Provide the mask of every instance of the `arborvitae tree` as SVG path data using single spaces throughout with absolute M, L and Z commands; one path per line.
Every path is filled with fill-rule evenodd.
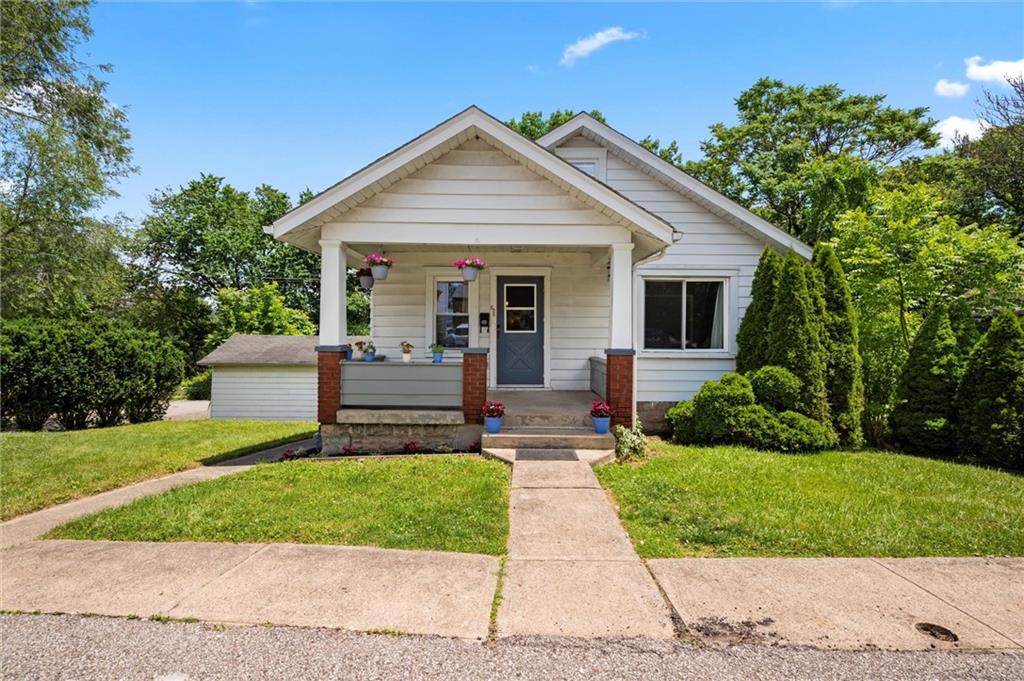
M 746 310 L 737 335 L 737 372 L 744 373 L 755 370 L 770 363 L 768 359 L 769 353 L 767 338 L 772 309 L 775 303 L 776 290 L 785 259 L 777 252 L 769 246 L 763 251 L 753 278 L 750 303 Z
M 864 404 L 864 390 L 857 323 L 852 304 L 851 294 L 841 264 L 832 247 L 819 242 L 814 251 L 813 264 L 821 284 L 821 291 L 824 301 L 823 328 L 823 343 L 826 353 L 826 386 L 832 423 L 843 446 L 856 447 L 863 443 L 861 420 Z
M 966 361 L 974 347 L 982 336 L 972 313 L 970 305 L 964 298 L 958 298 L 949 305 L 948 311 L 952 330 L 957 339 L 961 357 Z
M 781 366 L 789 370 L 802 381 L 800 411 L 811 418 L 827 423 L 829 418 L 825 381 L 825 358 L 819 330 L 820 322 L 817 317 L 807 278 L 807 268 L 803 259 L 791 251 L 785 261 L 776 291 L 776 299 L 771 314 L 768 330 L 767 342 L 769 355 L 766 363 Z
M 913 341 L 898 384 L 896 403 L 890 418 L 890 425 L 898 443 L 906 450 L 929 454 L 949 455 L 955 451 L 955 414 L 954 401 L 959 381 L 963 371 L 963 363 L 950 322 L 947 308 L 940 305 L 933 309 Z
M 961 381 L 956 400 L 958 419 L 958 438 L 962 453 L 992 464 L 1012 468 L 1024 468 L 1024 327 L 1011 311 L 1003 311 L 992 323 L 988 331 L 975 347 Z

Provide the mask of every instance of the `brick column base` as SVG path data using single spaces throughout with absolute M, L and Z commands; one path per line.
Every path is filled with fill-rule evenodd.
M 613 411 L 611 425 L 622 425 L 628 428 L 632 427 L 634 422 L 633 405 L 633 396 L 635 351 L 631 349 L 606 349 L 607 372 L 606 377 L 606 399 L 611 406 Z
M 341 404 L 341 397 L 342 365 L 348 348 L 344 346 L 317 346 L 317 353 L 318 362 L 317 417 L 319 424 L 335 424 Z
M 487 356 L 488 350 L 484 348 L 465 348 L 463 352 L 463 375 L 462 404 L 465 423 L 483 424 L 482 406 L 487 400 Z

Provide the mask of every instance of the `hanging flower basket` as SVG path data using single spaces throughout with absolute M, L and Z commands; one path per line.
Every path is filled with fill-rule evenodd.
M 486 268 L 486 262 L 482 259 L 478 257 L 472 257 L 474 258 L 455 260 L 452 265 L 461 271 L 464 281 L 470 282 L 476 280 L 480 271 Z
M 375 282 L 371 269 L 367 267 L 359 269 L 356 274 L 362 288 L 368 290 L 372 289 Z
M 381 254 L 375 252 L 367 255 L 364 259 L 364 263 L 369 267 L 374 280 L 385 280 L 391 267 L 393 266 L 394 260 Z

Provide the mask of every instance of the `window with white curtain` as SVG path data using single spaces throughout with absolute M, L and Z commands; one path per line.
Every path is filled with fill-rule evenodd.
M 644 279 L 643 348 L 649 350 L 706 350 L 725 349 L 724 327 L 725 307 L 725 279 L 662 279 Z

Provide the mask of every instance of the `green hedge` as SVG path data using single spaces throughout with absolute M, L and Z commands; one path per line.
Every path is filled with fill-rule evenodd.
M 2 418 L 24 430 L 39 430 L 53 416 L 65 430 L 81 429 L 91 424 L 110 427 L 125 420 L 135 423 L 160 419 L 166 411 L 167 402 L 182 378 L 184 359 L 180 351 L 154 333 L 143 331 L 124 323 L 97 320 L 85 322 L 24 319 L 5 322 L 0 330 L 0 379 L 3 387 Z

